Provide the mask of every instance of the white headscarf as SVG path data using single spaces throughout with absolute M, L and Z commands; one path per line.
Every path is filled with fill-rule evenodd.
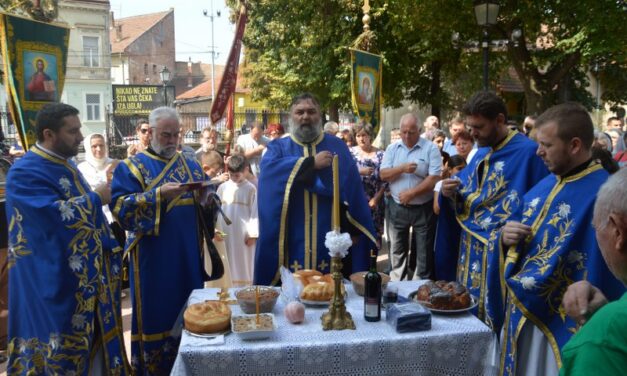
M 91 147 L 91 142 L 92 138 L 96 137 L 100 137 L 106 140 L 104 137 L 102 134 L 94 133 L 89 135 L 84 139 L 85 159 L 89 164 L 97 170 L 100 171 L 104 170 L 112 161 L 108 156 L 108 151 L 106 147 L 106 141 L 105 142 L 105 156 L 100 159 L 95 158 L 92 152 Z

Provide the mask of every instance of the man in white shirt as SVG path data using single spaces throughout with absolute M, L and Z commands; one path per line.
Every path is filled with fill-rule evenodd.
M 267 144 L 269 141 L 263 134 L 263 128 L 261 124 L 255 122 L 251 126 L 250 133 L 239 136 L 237 140 L 237 145 L 241 147 L 244 151 L 244 155 L 247 159 L 250 165 L 251 171 L 255 176 L 259 176 L 260 171 L 259 166 L 262 154 L 265 149 Z
M 392 198 L 388 205 L 389 221 L 390 227 L 388 231 L 391 243 L 391 261 L 392 269 L 391 276 L 393 280 L 412 279 L 413 275 L 408 271 L 409 237 L 409 229 L 412 228 L 416 249 L 416 264 L 415 277 L 422 279 L 430 279 L 433 275 L 433 250 L 435 230 L 435 216 L 433 210 L 433 189 L 440 177 L 442 165 L 442 160 L 440 152 L 436 145 L 420 136 L 421 131 L 418 119 L 414 114 L 409 113 L 402 117 L 400 123 L 401 142 L 392 143 L 386 150 L 380 169 L 380 178 L 390 183 L 390 190 Z

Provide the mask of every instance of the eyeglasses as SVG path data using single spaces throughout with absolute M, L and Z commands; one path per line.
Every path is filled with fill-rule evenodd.
M 140 128 L 140 132 L 143 134 L 145 134 L 151 129 L 147 128 Z

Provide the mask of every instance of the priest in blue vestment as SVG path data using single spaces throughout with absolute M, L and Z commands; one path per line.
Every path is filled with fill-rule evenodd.
M 611 274 L 602 257 L 592 225 L 593 209 L 597 193 L 609 175 L 598 162 L 591 160 L 591 147 L 594 140 L 594 128 L 588 112 L 578 104 L 568 103 L 551 107 L 536 120 L 535 127 L 539 144 L 538 153 L 552 172 L 524 195 L 523 204 L 504 226 L 500 235 L 495 238 L 493 247 L 501 255 L 506 254 L 501 275 L 507 283 L 506 316 L 501 341 L 502 348 L 500 369 L 503 375 L 557 375 L 561 364 L 560 350 L 578 328 L 576 323 L 566 316 L 562 303 L 563 296 L 568 286 L 576 281 L 587 280 L 612 299 L 619 298 L 624 291 L 623 285 Z
M 201 258 L 202 250 L 194 194 L 183 183 L 204 181 L 205 175 L 196 160 L 176 151 L 180 132 L 180 120 L 175 110 L 168 107 L 161 107 L 152 111 L 149 117 L 152 146 L 123 161 L 115 170 L 112 183 L 112 201 L 110 205 L 114 216 L 128 233 L 125 250 L 130 259 L 130 285 L 133 310 L 131 346 L 131 366 L 136 375 L 156 375 L 169 374 L 175 359 L 180 339 L 180 331 L 174 326 L 192 290 L 202 288 L 204 281 L 204 267 Z
M 489 269 L 498 269 L 501 256 L 489 247 L 490 240 L 496 236 L 500 228 L 522 202 L 523 195 L 549 172 L 536 154 L 537 145 L 521 133 L 509 129 L 506 125 L 507 110 L 503 101 L 493 93 L 485 91 L 474 95 L 463 108 L 467 125 L 478 144 L 479 149 L 469 164 L 455 178 L 443 180 L 440 201 L 441 212 L 438 221 L 435 251 L 436 279 L 456 280 L 466 286 L 478 300 L 478 306 L 472 311 L 498 334 L 504 317 L 504 306 L 505 286 L 499 278 L 490 279 Z
M 6 212 L 9 225 L 9 335 L 7 373 L 11 375 L 55 375 L 59 374 L 90 375 L 123 375 L 130 374 L 124 346 L 120 299 L 122 250 L 114 239 L 102 210 L 102 205 L 109 203 L 111 196 L 110 190 L 105 183 L 92 190 L 70 158 L 76 155 L 83 138 L 77 109 L 68 105 L 56 103 L 44 106 L 36 117 L 37 144 L 9 169 L 6 188 Z
M 312 269 L 330 273 L 330 257 L 324 243 L 326 233 L 331 230 L 333 183 L 331 163 L 334 154 L 339 156 L 339 169 L 341 213 L 341 231 L 350 233 L 354 240 L 344 267 L 350 266 L 349 272 L 368 270 L 369 251 L 376 246 L 374 226 L 357 167 L 346 144 L 337 137 L 323 133 L 319 102 L 310 94 L 306 93 L 295 97 L 292 102 L 290 116 L 290 136 L 270 141 L 261 162 L 258 189 L 260 235 L 256 247 L 254 274 L 255 284 L 276 285 L 280 280 L 279 267 L 284 266 L 293 271 L 301 269 Z

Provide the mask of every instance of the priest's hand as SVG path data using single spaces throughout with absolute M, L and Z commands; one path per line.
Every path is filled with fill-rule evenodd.
M 183 193 L 187 191 L 188 188 L 178 183 L 169 182 L 164 184 L 160 186 L 161 197 L 167 201 L 170 201 L 178 196 Z
M 333 160 L 333 155 L 331 152 L 327 151 L 322 151 L 318 153 L 317 153 L 315 157 L 314 158 L 315 163 L 314 165 L 315 169 L 322 169 L 327 167 L 331 165 Z
M 607 299 L 601 291 L 587 281 L 583 280 L 574 283 L 569 286 L 562 300 L 562 304 L 567 315 L 573 319 L 578 325 L 583 325 L 594 313 L 608 302 Z
M 109 184 L 107 183 L 102 183 L 94 188 L 94 192 L 95 192 L 100 196 L 102 205 L 108 205 L 111 201 L 111 188 Z
M 457 179 L 453 179 L 449 178 L 450 179 L 444 179 L 442 180 L 442 184 L 440 192 L 444 197 L 446 197 L 450 198 L 454 196 L 461 182 Z
M 522 240 L 531 234 L 531 227 L 515 221 L 507 221 L 501 230 L 502 232 L 501 240 L 502 244 L 509 247 L 510 246 L 518 244 Z

